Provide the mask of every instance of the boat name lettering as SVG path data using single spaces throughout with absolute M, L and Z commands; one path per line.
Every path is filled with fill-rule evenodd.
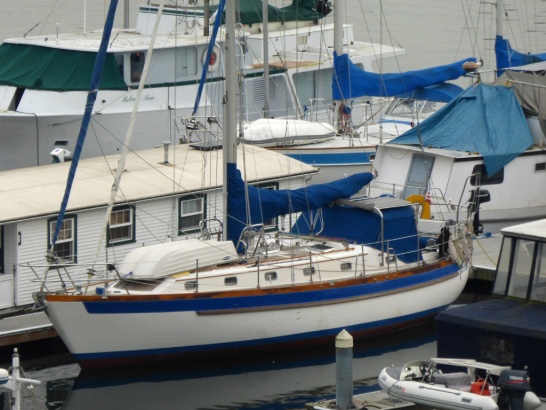
M 136 100 L 135 96 L 131 95 L 129 95 L 124 97 L 123 96 L 122 102 L 135 102 Z M 141 98 L 141 101 L 151 101 L 155 100 L 155 97 L 151 95 L 147 94 Z

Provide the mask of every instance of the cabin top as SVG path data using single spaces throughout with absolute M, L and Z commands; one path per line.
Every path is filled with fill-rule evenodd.
M 128 153 L 118 195 L 118 201 L 129 202 L 204 191 L 221 188 L 223 181 L 222 150 L 201 151 L 193 149 L 184 144 L 169 147 L 166 162 L 164 147 Z M 70 163 L 65 162 L 36 167 L 24 168 L 0 172 L 0 223 L 57 214 L 64 194 Z M 119 155 L 80 160 L 68 205 L 68 211 L 104 206 L 108 204 Z M 299 177 L 316 173 L 317 169 L 311 166 L 277 153 L 253 146 L 238 146 L 238 167 L 242 170 L 242 164 L 246 162 L 246 177 L 249 182 L 257 183 L 289 177 Z
M 519 237 L 529 239 L 546 239 L 546 218 L 541 220 L 535 221 L 517 225 L 508 227 L 501 230 L 502 234 L 515 237 Z

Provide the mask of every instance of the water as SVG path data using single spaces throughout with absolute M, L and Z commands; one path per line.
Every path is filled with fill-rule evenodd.
M 223 362 L 178 363 L 168 368 L 141 368 L 124 371 L 104 371 L 92 373 L 81 372 L 77 364 L 64 365 L 26 373 L 27 377 L 42 380 L 42 385 L 23 392 L 24 402 L 23 409 L 69 409 L 74 410 L 99 409 L 103 410 L 142 409 L 255 409 L 303 409 L 307 403 L 323 399 L 335 398 L 336 367 L 335 362 L 335 348 L 332 346 L 324 349 L 301 352 L 291 356 L 274 354 L 259 359 L 243 358 L 228 358 Z M 382 368 L 391 365 L 399 365 L 417 359 L 424 359 L 436 356 L 436 345 L 433 324 L 408 332 L 367 342 L 357 341 L 353 352 L 354 394 L 364 393 L 378 389 L 376 378 Z
M 219 364 L 179 365 L 169 369 L 137 369 L 128 374 L 105 373 L 83 374 L 76 363 L 27 372 L 27 376 L 42 381 L 42 386 L 24 392 L 24 409 L 169 409 L 302 409 L 307 402 L 335 397 L 335 352 L 333 347 L 328 350 L 299 353 L 297 357 L 274 356 L 261 358 L 260 362 L 238 359 Z M 478 1 L 460 2 L 449 0 L 399 0 L 369 1 L 347 0 L 348 21 L 355 25 L 356 39 L 400 45 L 407 49 L 404 56 L 386 62 L 380 67 L 383 72 L 397 72 L 445 64 L 472 56 L 482 59 L 489 68 L 494 60 L 492 50 L 495 31 L 495 11 L 491 3 Z M 0 0 L 0 39 L 30 35 L 54 35 L 56 31 L 63 32 L 81 31 L 84 27 L 84 3 L 87 7 L 85 28 L 89 30 L 100 28 L 106 14 L 109 2 L 77 0 L 68 1 L 52 0 Z M 428 327 L 412 333 L 355 345 L 354 377 L 356 394 L 377 388 L 375 380 L 381 368 L 393 364 L 400 365 L 413 359 L 428 358 L 436 355 L 436 345 L 432 328 Z M 546 2 L 532 2 L 524 0 L 505 0 L 510 16 L 505 33 L 510 37 L 513 46 L 521 51 L 546 52 L 543 40 L 542 26 L 546 21 Z M 136 10 L 144 1 L 131 1 L 131 27 L 135 22 Z M 122 16 L 118 11 L 116 26 L 121 26 Z

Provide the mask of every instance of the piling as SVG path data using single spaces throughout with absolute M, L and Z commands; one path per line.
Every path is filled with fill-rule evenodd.
M 353 407 L 353 338 L 345 329 L 338 334 L 335 341 L 336 351 L 336 409 L 341 410 L 348 410 Z

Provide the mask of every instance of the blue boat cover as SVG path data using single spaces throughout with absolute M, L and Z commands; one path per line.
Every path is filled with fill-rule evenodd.
M 411 92 L 397 95 L 398 98 L 409 98 L 417 100 L 423 100 L 437 102 L 447 103 L 451 101 L 464 91 L 463 88 L 455 84 L 449 83 L 442 83 L 416 89 Z
M 509 41 L 501 36 L 497 35 L 495 41 L 495 49 L 497 69 L 497 78 L 504 72 L 504 68 L 516 67 L 535 63 L 543 61 L 546 61 L 546 53 L 537 54 L 523 53 L 513 50 L 510 45 Z
M 380 250 L 382 249 L 381 240 L 381 220 L 379 216 L 371 211 L 348 206 L 322 207 L 322 214 L 324 225 L 320 235 L 328 237 L 345 239 L 351 242 L 367 245 Z M 393 248 L 400 260 L 408 263 L 420 260 L 419 246 L 413 206 L 409 205 L 395 208 L 382 209 L 384 229 L 384 245 L 383 250 L 387 251 L 387 242 L 389 248 Z M 292 233 L 305 234 L 315 233 L 310 223 L 312 216 L 309 212 L 303 212 L 292 228 Z
M 511 88 L 483 84 L 479 84 L 468 88 L 454 100 L 420 123 L 420 127 L 414 127 L 395 139 L 391 140 L 388 144 L 402 144 L 469 152 L 478 152 L 482 155 L 488 176 L 492 176 L 533 144 L 533 139 L 520 104 Z
M 373 179 L 373 175 L 369 173 L 359 173 L 343 179 L 324 184 L 319 184 L 293 190 L 271 190 L 248 186 L 248 192 L 250 213 L 247 209 L 245 198 L 245 184 L 241 177 L 240 171 L 236 168 L 236 164 L 227 164 L 228 180 L 228 239 L 237 244 L 243 229 L 249 224 L 261 224 L 281 215 L 317 209 L 326 206 L 337 199 L 346 199 L 357 193 Z
M 448 81 L 457 79 L 466 74 L 462 64 L 469 61 L 476 62 L 476 58 L 468 58 L 451 64 L 402 73 L 389 73 L 383 74 L 367 72 L 352 63 L 348 55 L 344 54 L 337 56 L 334 52 L 334 67 L 332 83 L 332 94 L 334 100 L 342 100 L 366 96 L 388 97 L 405 96 L 411 96 L 416 90 L 435 85 L 442 84 Z M 462 90 L 458 90 L 454 97 Z

